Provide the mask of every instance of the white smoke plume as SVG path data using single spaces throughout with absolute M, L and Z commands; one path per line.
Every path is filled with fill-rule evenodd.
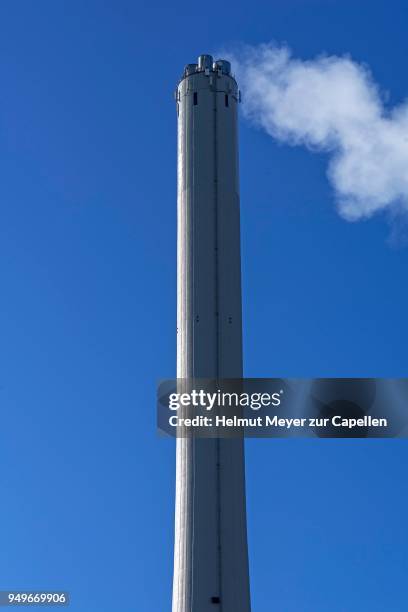
M 277 140 L 294 145 L 303 145 L 329 154 L 328 176 L 335 190 L 339 213 L 345 218 L 351 221 L 369 217 L 379 211 L 408 211 L 408 101 L 389 110 L 384 103 L 384 98 L 366 66 L 353 61 L 350 57 L 320 56 L 308 62 L 293 58 L 289 48 L 270 45 L 263 45 L 255 48 L 247 48 L 230 57 L 243 94 L 243 107 L 245 115 L 259 125 Z

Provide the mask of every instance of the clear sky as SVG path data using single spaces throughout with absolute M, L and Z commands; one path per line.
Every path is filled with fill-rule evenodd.
M 279 0 L 260 2 L 135 2 L 120 0 L 3 0 L 0 9 L 0 339 L 0 479 L 0 589 L 69 589 L 73 612 L 155 612 L 170 610 L 174 495 L 174 441 L 157 437 L 155 426 L 155 382 L 175 375 L 176 239 L 176 119 L 173 90 L 184 65 L 202 54 L 237 43 L 288 42 L 296 55 L 306 60 L 321 53 L 350 54 L 357 62 L 366 62 L 394 105 L 408 95 L 406 4 L 403 0 Z M 327 156 L 280 144 L 242 119 L 240 126 L 245 372 L 247 376 L 402 376 L 407 375 L 408 313 L 406 220 L 392 224 L 384 214 L 352 224 L 340 218 L 335 209 L 333 190 L 326 177 Z M 247 445 L 248 514 L 253 612 L 402 612 L 407 610 L 407 446 L 405 441 L 295 441 L 251 440 Z

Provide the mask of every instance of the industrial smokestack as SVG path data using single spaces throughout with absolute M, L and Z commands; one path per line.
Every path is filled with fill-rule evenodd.
M 213 61 L 211 55 L 200 55 L 197 64 L 188 64 L 176 91 L 178 130 L 178 297 L 177 378 L 242 378 L 242 334 L 237 110 L 239 95 L 236 81 L 231 75 L 231 64 L 224 60 Z M 244 448 L 242 439 L 201 439 L 191 437 L 177 439 L 175 543 L 173 597 L 173 612 L 250 612 L 245 496 Z

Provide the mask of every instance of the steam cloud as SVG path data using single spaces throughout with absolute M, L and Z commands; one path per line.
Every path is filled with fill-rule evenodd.
M 292 57 L 289 48 L 270 45 L 263 45 L 255 48 L 246 48 L 234 57 L 229 54 L 242 89 L 244 114 L 263 128 L 275 139 L 294 145 L 305 145 L 311 149 L 330 153 L 328 176 L 335 190 L 340 215 L 350 221 L 368 217 L 381 210 L 408 210 L 408 101 L 389 110 L 384 106 L 384 98 L 366 67 L 353 61 L 348 57 L 321 56 L 307 62 Z

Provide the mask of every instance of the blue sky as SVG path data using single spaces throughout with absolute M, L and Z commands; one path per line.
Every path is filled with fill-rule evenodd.
M 0 286 L 0 403 L 2 420 L 0 430 L 0 589 L 69 589 L 74 612 L 145 612 L 170 610 L 174 487 L 174 441 L 158 438 L 155 428 L 155 381 L 175 374 L 176 119 L 172 94 L 184 64 L 202 54 L 238 43 L 287 42 L 297 56 L 307 59 L 321 53 L 346 54 L 368 65 L 394 105 L 408 94 L 406 8 L 403 1 L 291 0 L 248 3 L 156 3 L 44 0 L 40 3 L 4 1 L 0 8 Z M 384 214 L 355 224 L 342 220 L 335 210 L 333 190 L 326 178 L 327 156 L 280 144 L 242 120 L 240 126 L 245 359 L 246 376 L 406 376 L 407 317 L 408 313 L 406 223 L 402 218 L 392 227 Z M 254 612 L 374 612 L 406 610 L 407 487 L 405 470 L 407 450 L 405 441 L 293 441 L 251 440 L 247 445 L 248 513 L 252 597 Z

